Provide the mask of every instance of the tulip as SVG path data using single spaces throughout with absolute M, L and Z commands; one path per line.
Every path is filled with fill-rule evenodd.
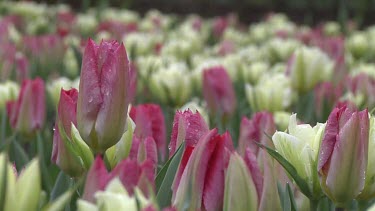
M 73 177 L 80 176 L 86 170 L 84 165 L 80 162 L 81 158 L 75 152 L 71 150 L 71 147 L 68 147 L 66 142 L 72 143 L 71 129 L 73 125 L 77 125 L 76 114 L 77 106 L 78 92 L 75 88 L 68 91 L 61 89 L 60 100 L 58 105 L 56 122 L 55 127 L 53 142 L 52 156 L 51 158 L 52 162 L 59 166 L 64 172 Z M 87 147 L 90 154 L 91 153 Z
M 319 153 L 319 159 L 317 169 L 319 173 L 320 183 L 323 190 L 330 199 L 339 207 L 344 206 L 359 195 L 364 188 L 366 170 L 368 159 L 369 125 L 369 118 L 367 109 L 359 112 L 351 109 L 344 105 L 333 110 L 328 118 Z
M 282 111 L 286 109 L 291 105 L 295 95 L 291 87 L 290 79 L 283 74 L 280 73 L 270 74 L 263 75 L 255 86 L 246 83 L 245 90 L 246 97 L 253 111 L 261 111 L 265 110 L 271 112 Z
M 346 46 L 348 50 L 353 56 L 353 57 L 358 59 L 366 56 L 366 54 L 368 54 L 371 49 L 369 44 L 368 41 L 367 35 L 363 32 L 356 32 L 347 38 L 346 42 Z
M 191 78 L 191 74 L 188 70 L 187 66 L 183 63 L 173 63 L 158 69 L 150 75 L 149 87 L 151 92 L 161 103 L 166 104 L 170 104 L 174 106 L 181 106 L 188 101 L 192 93 Z
M 250 120 L 245 117 L 242 118 L 240 127 L 240 131 L 238 147 L 239 154 L 243 155 L 245 153 L 245 149 L 249 147 L 254 154 L 258 155 L 259 149 L 255 142 L 257 142 L 267 146 L 273 148 L 273 144 L 269 137 L 276 131 L 276 127 L 273 118 L 272 114 L 267 112 L 259 112 L 254 114 L 251 120 Z
M 139 187 L 146 196 L 149 196 L 149 190 L 153 188 L 153 184 L 155 173 L 151 160 L 147 160 L 140 164 L 135 160 L 126 159 L 119 163 L 109 174 L 103 161 L 98 155 L 93 164 L 88 172 L 86 181 L 84 189 L 83 199 L 89 202 L 93 203 L 96 201 L 95 197 L 95 193 L 98 191 L 105 190 L 106 187 L 113 178 L 119 178 L 122 184 L 131 197 L 134 193 L 135 187 Z
M 6 81 L 5 83 L 1 83 L 0 86 L 0 97 L 1 95 L 0 102 L 0 109 L 5 109 L 6 106 L 6 102 L 9 101 L 16 100 L 18 96 L 19 91 L 19 87 L 17 83 L 10 81 Z
M 39 164 L 38 160 L 34 159 L 24 169 L 18 177 L 16 172 L 8 163 L 7 176 L 6 180 L 7 182 L 6 189 L 6 193 L 4 205 L 4 210 L 37 210 L 39 202 L 41 191 L 41 178 Z
M 343 90 L 342 86 L 338 85 L 336 87 L 333 83 L 329 82 L 323 82 L 316 86 L 314 90 L 315 106 L 315 112 L 319 118 L 324 119 L 328 117 L 329 113 L 328 114 L 324 113 L 328 110 L 331 111 L 334 106 L 339 100 L 342 95 L 343 91 Z
M 91 202 L 80 199 L 77 201 L 77 205 L 78 211 L 82 211 L 101 210 L 105 211 L 116 210 L 138 210 L 138 206 L 142 209 L 148 210 L 155 205 L 150 199 L 146 199 L 144 195 L 140 191 L 136 189 L 136 195 L 130 195 L 118 177 L 111 180 L 105 188 L 105 190 L 95 192 L 96 203 L 91 203 Z
M 192 151 L 181 177 L 177 173 L 172 188 L 173 189 L 172 204 L 179 210 L 183 208 L 188 198 L 189 200 L 189 205 L 188 210 L 219 210 L 223 208 L 224 186 L 225 177 L 224 172 L 228 165 L 230 152 L 233 151 L 232 141 L 228 132 L 222 135 L 217 134 L 217 129 L 213 129 L 204 135 L 200 140 L 193 151 Z
M 80 80 L 77 110 L 77 127 L 84 141 L 96 152 L 103 152 L 118 142 L 126 129 L 126 125 L 128 102 L 129 74 L 129 63 L 124 45 L 120 44 L 115 41 L 109 42 L 102 41 L 99 46 L 97 45 L 89 38 L 83 57 Z
M 375 170 L 374 166 L 375 162 L 375 152 L 374 154 L 375 146 L 375 117 L 371 115 L 369 123 L 370 125 L 369 133 L 368 154 L 368 160 L 366 169 L 365 180 L 364 188 L 357 198 L 358 200 L 363 201 L 368 201 L 374 198 L 375 196 L 375 180 L 374 182 L 375 174 Z
M 334 65 L 333 61 L 323 52 L 317 48 L 313 47 L 311 48 L 305 47 L 301 47 L 296 50 L 291 58 L 290 58 L 286 72 L 290 76 L 291 80 L 292 87 L 300 93 L 305 93 L 311 90 L 320 82 L 329 81 L 333 73 L 333 69 Z
M 132 144 L 129 155 L 129 158 L 136 160 L 140 163 L 141 163 L 146 160 L 150 160 L 156 169 L 157 163 L 158 165 L 158 160 L 157 147 L 154 138 L 149 136 L 145 138 L 141 139 L 136 136 L 134 136 L 132 142 Z
M 42 128 L 44 124 L 46 112 L 45 103 L 45 91 L 44 82 L 41 78 L 37 78 L 34 80 L 24 80 L 22 84 L 20 93 L 18 99 L 14 101 L 7 101 L 7 111 L 9 118 L 11 126 L 17 131 L 24 134 L 30 134 Z
M 197 98 L 194 98 L 193 100 L 187 103 L 179 109 L 182 111 L 190 110 L 194 113 L 199 112 L 199 113 L 203 118 L 208 125 L 209 123 L 209 119 L 207 111 L 207 108 L 199 102 Z
M 223 210 L 226 211 L 232 210 L 237 211 L 243 210 L 256 211 L 258 207 L 258 198 L 256 186 L 255 182 L 252 178 L 251 173 L 247 167 L 243 159 L 237 154 L 233 153 L 230 158 L 230 159 L 225 179 L 224 207 Z
M 274 38 L 267 42 L 265 46 L 269 58 L 272 63 L 283 62 L 287 60 L 293 53 L 296 48 L 300 45 L 300 43 L 294 39 L 288 39 Z
M 73 85 L 72 86 L 72 81 L 65 77 L 61 77 L 57 79 L 52 81 L 49 83 L 47 83 L 47 85 L 46 89 L 49 96 L 52 101 L 53 105 L 57 105 L 59 101 L 60 97 L 61 88 L 66 89 L 71 89 Z M 77 93 L 78 95 L 78 92 Z
M 375 103 L 375 94 L 374 96 L 375 88 L 375 79 L 368 74 L 364 73 L 360 73 L 357 75 L 349 78 L 347 81 L 349 93 L 347 96 L 348 99 L 352 99 L 353 102 L 359 107 L 367 107 L 371 108 L 374 107 Z
M 135 123 L 136 127 L 134 132 L 136 137 L 140 139 L 145 139 L 143 138 L 151 137 L 154 139 L 157 146 L 158 152 L 163 159 L 165 157 L 166 145 L 166 130 L 164 117 L 163 112 L 160 106 L 156 104 L 141 104 L 143 105 L 133 106 L 132 105 L 129 115 Z
M 194 113 L 190 110 L 184 111 L 177 111 L 174 118 L 172 130 L 171 139 L 169 145 L 169 158 L 173 155 L 183 141 L 185 140 L 186 146 L 195 146 L 203 135 L 205 135 L 209 130 L 207 124 L 198 111 Z
M 318 156 L 319 148 L 321 141 L 325 125 L 320 123 L 313 127 L 308 124 L 301 124 L 297 125 L 296 113 L 290 116 L 288 132 L 282 132 L 278 131 L 272 136 L 272 140 L 274 144 L 276 151 L 280 153 L 296 170 L 300 176 L 307 184 L 310 192 L 314 198 L 314 199 L 318 199 L 322 196 L 322 192 L 319 184 L 318 175 L 316 168 L 318 161 Z
M 226 71 L 223 67 L 217 66 L 219 67 L 214 67 L 204 70 L 203 77 L 203 95 L 207 103 L 208 107 L 214 115 L 218 111 L 221 115 L 230 116 L 235 111 L 236 107 L 236 98 L 233 86 L 231 81 Z

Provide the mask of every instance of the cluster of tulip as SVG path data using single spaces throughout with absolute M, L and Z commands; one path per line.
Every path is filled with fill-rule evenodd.
M 49 6 L 27 2 L 2 2 L 0 8 L 0 210 L 213 210 L 331 210 L 338 208 L 357 210 L 375 209 L 373 204 L 375 197 L 375 116 L 371 113 L 375 107 L 375 47 L 375 27 L 360 31 L 351 22 L 346 26 L 347 34 L 343 35 L 340 25 L 334 22 L 328 22 L 312 28 L 295 24 L 280 14 L 270 14 L 264 21 L 246 26 L 233 15 L 204 19 L 196 15 L 185 17 L 166 15 L 154 10 L 142 16 L 132 11 L 107 8 L 99 10 L 91 9 L 86 13 L 76 13 L 65 5 Z

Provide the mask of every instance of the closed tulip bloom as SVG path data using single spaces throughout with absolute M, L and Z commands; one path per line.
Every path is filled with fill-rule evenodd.
M 374 154 L 375 146 L 375 117 L 371 115 L 370 120 L 369 143 L 368 144 L 368 161 L 366 169 L 365 183 L 363 191 L 360 194 L 357 198 L 358 200 L 363 201 L 367 201 L 373 199 L 375 196 L 375 179 L 374 181 L 375 175 L 375 167 L 374 169 L 375 161 L 375 152 Z
M 267 146 L 273 148 L 273 144 L 271 140 L 267 137 L 273 135 L 276 130 L 276 128 L 272 114 L 267 112 L 259 112 L 254 114 L 250 120 L 245 117 L 242 118 L 240 128 L 239 144 L 238 149 L 240 154 L 243 155 L 246 148 L 250 147 L 250 148 L 257 156 L 259 149 L 255 142 L 257 142 Z
M 149 194 L 150 187 L 153 187 L 153 183 L 155 175 L 152 163 L 148 160 L 140 164 L 136 160 L 128 159 L 122 161 L 110 172 L 108 172 L 103 161 L 99 155 L 93 163 L 89 171 L 88 172 L 83 195 L 83 199 L 89 202 L 96 202 L 95 195 L 96 191 L 104 190 L 110 181 L 115 178 L 119 178 L 122 184 L 126 189 L 130 196 L 134 195 L 135 187 L 139 187 L 141 189 L 142 193 L 148 196 Z
M 235 111 L 236 107 L 236 98 L 233 86 L 228 74 L 224 68 L 220 66 L 214 67 L 204 70 L 203 75 L 203 95 L 207 103 L 209 109 L 214 113 L 218 112 L 223 115 L 231 115 Z
M 203 135 L 205 135 L 209 130 L 208 125 L 198 111 L 194 113 L 189 109 L 185 111 L 177 111 L 174 118 L 171 137 L 171 140 L 169 144 L 169 157 L 171 157 L 175 152 L 183 141 L 185 141 L 187 146 L 195 146 Z
M 313 89 L 319 82 L 328 81 L 333 73 L 333 69 L 334 65 L 333 61 L 326 54 L 317 48 L 300 47 L 302 48 L 297 49 L 293 55 L 288 62 L 287 73 L 290 77 L 292 86 L 295 89 L 300 93 L 305 93 Z
M 71 140 L 71 128 L 72 124 L 76 125 L 77 123 L 76 116 L 78 93 L 79 92 L 75 89 L 68 90 L 68 91 L 61 89 L 60 98 L 58 105 L 57 115 L 53 140 L 53 147 L 51 161 L 60 167 L 60 169 L 72 177 L 79 176 L 85 171 L 84 166 L 79 162 L 79 158 L 73 154 L 65 145 L 63 139 Z
M 345 206 L 349 202 L 360 194 L 364 187 L 365 181 L 365 176 L 368 159 L 369 125 L 369 118 L 367 109 L 359 112 L 351 109 L 344 105 L 334 109 L 329 116 L 320 149 L 319 154 L 319 159 L 317 167 L 319 174 L 321 187 L 328 197 L 339 207 Z
M 221 135 L 217 134 L 217 129 L 213 129 L 204 135 L 191 153 L 181 178 L 178 178 L 179 175 L 177 174 L 173 185 L 178 189 L 173 190 L 172 203 L 178 209 L 182 209 L 188 198 L 190 201 L 189 206 L 186 210 L 219 210 L 223 208 L 224 187 L 225 177 L 224 173 L 229 161 L 230 153 L 233 149 L 231 137 L 228 132 Z M 176 184 L 176 180 L 179 180 L 179 184 Z
M 42 128 L 44 124 L 46 112 L 45 101 L 45 89 L 44 82 L 41 78 L 37 78 L 34 80 L 24 80 L 22 84 L 20 93 L 18 99 L 14 101 L 7 102 L 7 111 L 10 121 L 11 126 L 17 131 L 24 134 L 30 134 Z
M 233 153 L 230 158 L 230 159 L 225 179 L 224 207 L 223 210 L 226 211 L 231 211 L 229 210 L 238 211 L 242 210 L 255 211 L 258 209 L 258 195 L 256 185 L 254 181 L 250 172 L 241 156 L 236 153 Z
M 79 89 L 77 113 L 77 127 L 84 141 L 96 152 L 103 152 L 118 142 L 126 129 L 126 124 L 128 105 L 129 77 L 129 63 L 126 51 L 124 45 L 115 41 L 109 42 L 102 41 L 100 45 L 96 45 L 91 39 L 89 39 L 83 55 Z
M 161 158 L 165 158 L 166 146 L 166 129 L 164 115 L 162 110 L 160 106 L 156 104 L 142 104 L 137 106 L 132 106 L 129 115 L 136 125 L 134 133 L 136 137 L 140 139 L 144 139 L 148 137 L 152 137 L 156 144 L 158 152 L 161 156 Z

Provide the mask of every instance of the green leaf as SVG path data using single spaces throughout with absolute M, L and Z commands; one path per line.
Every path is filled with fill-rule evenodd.
M 10 161 L 15 163 L 16 167 L 16 168 L 19 172 L 29 161 L 29 158 L 27 154 L 20 144 L 19 144 L 17 140 L 15 140 L 11 142 L 11 149 L 9 154 L 10 160 Z
M 70 177 L 66 175 L 63 171 L 60 171 L 60 172 L 57 178 L 54 186 L 51 192 L 51 198 L 50 196 L 51 201 L 56 199 L 61 195 L 66 192 L 69 188 L 71 183 L 71 181 Z
M 73 192 L 73 190 L 68 190 L 70 191 L 67 191 L 62 195 L 52 202 L 48 204 L 48 205 L 43 208 L 43 211 L 58 211 L 63 210 L 64 206 L 69 202 L 72 196 Z
M 43 185 L 47 190 L 49 193 L 52 189 L 52 182 L 50 176 L 50 174 L 47 167 L 44 156 L 45 155 L 44 150 L 44 146 L 42 138 L 40 133 L 38 131 L 37 136 L 37 145 L 38 153 L 40 161 L 40 167 L 42 175 L 42 183 Z
M 286 186 L 286 190 L 288 197 L 289 195 L 290 206 L 291 204 L 291 209 L 292 211 L 296 211 L 297 209 L 297 208 L 293 192 L 289 184 L 287 182 Z
M 174 180 L 175 175 L 179 166 L 182 155 L 185 147 L 185 143 L 182 143 L 178 149 L 175 153 L 167 162 L 160 171 L 157 176 L 155 182 L 157 189 L 157 195 L 156 197 L 159 204 L 161 208 L 163 208 L 169 206 L 171 202 L 172 192 L 171 188 Z
M 282 156 L 276 151 L 270 148 L 259 143 L 255 142 L 259 147 L 265 149 L 269 155 L 270 155 L 280 163 L 283 167 L 289 174 L 293 179 L 304 195 L 309 198 L 312 198 L 312 195 L 307 183 L 306 182 L 298 173 L 297 171 L 291 163 L 289 162 Z

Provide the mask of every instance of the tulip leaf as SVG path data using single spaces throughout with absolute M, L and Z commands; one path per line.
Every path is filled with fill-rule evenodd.
M 6 157 L 5 153 L 1 153 L 3 154 L 0 154 L 0 174 L 0 210 L 3 210 L 4 208 L 5 201 L 5 197 L 7 185 L 6 186 L 7 182 L 8 168 L 7 162 L 8 163 L 7 157 Z
M 45 160 L 45 152 L 42 138 L 40 133 L 38 131 L 37 136 L 37 148 L 40 161 L 40 167 L 42 175 L 42 183 L 43 185 L 47 190 L 49 193 L 52 189 L 52 182 L 50 178 L 50 174 L 47 167 Z
M 15 163 L 16 167 L 16 169 L 20 171 L 29 161 L 29 158 L 27 154 L 23 148 L 19 143 L 17 140 L 15 140 L 11 142 L 11 146 L 9 154 L 10 161 Z
M 51 202 L 43 208 L 43 211 L 56 211 L 63 210 L 64 206 L 69 202 L 73 194 L 73 190 L 68 190 L 70 191 L 67 191 L 62 195 L 57 198 L 57 199 L 52 202 Z
M 300 189 L 300 190 L 306 197 L 311 198 L 312 198 L 312 195 L 307 183 L 306 182 L 298 173 L 294 166 L 289 162 L 281 155 L 276 151 L 266 146 L 259 143 L 255 142 L 259 147 L 265 149 L 269 155 L 270 155 L 280 163 L 283 167 L 289 174 L 293 179 L 297 185 Z
M 157 201 L 158 201 L 161 208 L 169 206 L 171 202 L 172 195 L 172 191 L 171 189 L 174 179 L 176 173 L 184 150 L 184 143 L 182 143 L 175 153 L 167 162 L 162 168 L 159 172 L 156 178 L 155 182 L 157 189 L 157 197 L 156 195 Z
M 59 173 L 54 186 L 51 192 L 51 200 L 55 200 L 56 199 L 66 191 L 69 187 L 71 182 L 69 176 L 67 176 L 63 171 L 59 171 L 61 172 Z

